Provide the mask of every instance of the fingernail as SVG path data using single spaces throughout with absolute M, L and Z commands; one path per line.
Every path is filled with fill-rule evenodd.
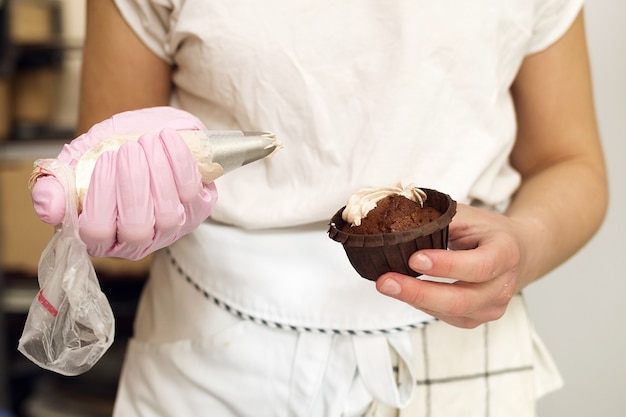
M 426 255 L 419 253 L 412 257 L 411 262 L 411 267 L 416 270 L 419 271 L 426 271 L 432 268 L 432 261 Z
M 395 296 L 400 294 L 401 290 L 399 283 L 394 280 L 390 278 L 386 280 L 385 280 L 380 287 L 380 292 L 387 295 L 391 296 Z

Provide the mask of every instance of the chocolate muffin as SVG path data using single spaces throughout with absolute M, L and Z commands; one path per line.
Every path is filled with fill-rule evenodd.
M 396 194 L 392 194 L 378 201 L 376 207 L 369 212 L 366 217 L 361 219 L 361 224 L 357 226 L 349 223 L 344 224 L 342 230 L 348 233 L 365 234 L 393 233 L 416 228 L 434 221 L 441 216 L 441 212 L 433 207 L 426 206 L 422 207 L 416 202 L 402 195 Z
M 448 195 L 432 189 L 420 189 L 411 184 L 405 186 L 401 183 L 393 186 L 361 189 L 348 199 L 348 204 L 337 212 L 331 219 L 329 231 L 329 238 L 342 243 L 349 260 L 357 272 L 363 277 L 373 281 L 386 272 L 393 271 L 413 276 L 421 275 L 409 268 L 408 261 L 410 255 L 420 249 L 432 248 L 441 249 L 447 248 L 448 238 L 448 226 L 456 211 L 456 202 Z

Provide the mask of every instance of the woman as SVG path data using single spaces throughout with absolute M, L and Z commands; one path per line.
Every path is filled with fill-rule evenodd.
M 124 368 L 115 415 L 123 416 L 211 415 L 298 416 L 416 416 L 534 416 L 535 398 L 560 386 L 559 376 L 528 321 L 520 291 L 574 254 L 598 230 L 607 206 L 606 174 L 593 107 L 581 0 L 448 2 L 285 2 L 129 1 L 90 1 L 81 93 L 80 132 L 119 112 L 138 109 L 92 128 L 59 157 L 69 160 L 105 137 L 134 130 L 165 130 L 100 161 L 91 181 L 102 181 L 119 195 L 150 194 L 150 204 L 133 205 L 132 198 L 114 200 L 102 216 L 104 193 L 89 192 L 81 216 L 81 235 L 94 255 L 136 258 L 158 248 L 149 282 L 144 292 Z M 450 229 L 450 251 L 424 250 L 411 255 L 410 267 L 433 278 L 421 280 L 395 273 L 384 274 L 375 285 L 356 276 L 339 247 L 325 235 L 328 219 L 355 189 L 392 183 L 407 180 L 448 193 L 460 203 Z M 218 204 L 212 186 L 200 187 L 196 169 L 179 169 L 191 160 L 174 129 L 205 127 L 211 129 L 272 130 L 286 147 L 271 160 L 246 166 L 217 180 Z M 177 230 L 164 239 L 160 227 L 160 190 L 176 190 L 185 171 L 196 185 L 193 198 L 178 202 Z M 54 224 L 54 203 L 63 197 L 41 198 L 54 179 L 48 178 L 35 185 L 33 197 L 39 216 Z M 154 187 L 153 176 L 166 176 L 171 187 Z M 174 106 L 194 116 L 154 106 Z

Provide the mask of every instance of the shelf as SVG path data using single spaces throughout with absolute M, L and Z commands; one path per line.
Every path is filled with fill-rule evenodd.
M 33 279 L 28 281 L 28 282 L 5 284 L 4 292 L 0 294 L 0 311 L 9 314 L 20 314 L 27 313 L 33 300 L 36 296 L 39 290 L 37 281 Z
M 33 161 L 40 158 L 51 158 L 56 157 L 61 150 L 66 141 L 59 140 L 39 139 L 35 139 L 27 141 L 19 141 L 9 140 L 0 144 L 0 166 L 4 163 L 13 163 L 18 162 Z

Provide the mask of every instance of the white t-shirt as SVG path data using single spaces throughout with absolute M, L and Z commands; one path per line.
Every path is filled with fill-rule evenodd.
M 244 314 L 299 326 L 366 328 L 419 322 L 427 315 L 379 294 L 351 269 L 341 247 L 324 235 L 324 225 L 359 187 L 388 185 L 401 180 L 448 193 L 459 202 L 480 202 L 490 206 L 505 203 L 519 186 L 520 176 L 507 162 L 517 133 L 510 87 L 524 58 L 551 45 L 569 28 L 584 0 L 501 0 L 437 1 L 391 0 L 305 1 L 115 0 L 130 26 L 153 52 L 174 65 L 172 104 L 196 115 L 211 129 L 270 130 L 285 146 L 271 158 L 235 170 L 217 181 L 219 200 L 211 217 L 223 225 L 209 224 L 172 246 L 172 252 L 212 295 Z
M 220 200 L 212 216 L 216 220 L 248 228 L 282 227 L 328 220 L 358 187 L 387 185 L 403 180 L 444 191 L 462 203 L 476 199 L 490 205 L 506 201 L 518 186 L 519 176 L 507 163 L 515 135 L 515 117 L 509 89 L 523 58 L 550 45 L 564 33 L 581 7 L 582 0 L 362 1 L 244 1 L 230 2 L 203 0 L 117 0 L 118 6 L 139 37 L 159 56 L 175 65 L 173 104 L 198 116 L 211 129 L 270 130 L 286 146 L 272 159 L 247 166 L 218 180 Z

